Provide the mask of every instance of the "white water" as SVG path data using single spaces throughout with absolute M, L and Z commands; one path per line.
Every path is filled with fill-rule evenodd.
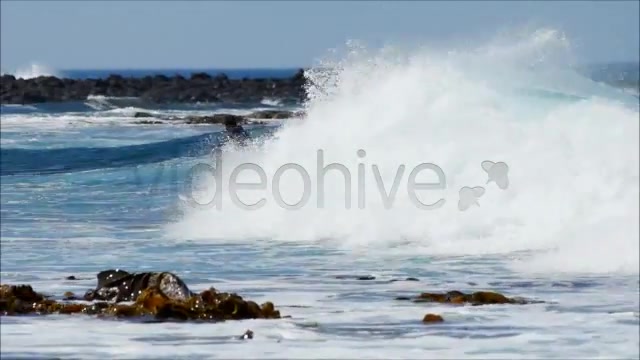
M 33 62 L 30 64 L 14 70 L 16 71 L 8 72 L 2 71 L 3 74 L 12 74 L 17 78 L 28 79 L 35 78 L 41 76 L 58 76 L 54 70 L 43 64 Z
M 377 254 L 513 254 L 508 259 L 512 268 L 522 272 L 638 273 L 639 262 L 638 205 L 639 188 L 638 129 L 638 100 L 580 77 L 571 70 L 569 41 L 554 30 L 541 30 L 522 38 L 489 43 L 477 48 L 447 52 L 424 50 L 400 53 L 388 50 L 372 53 L 355 47 L 347 57 L 327 65 L 339 71 L 332 73 L 320 70 L 307 74 L 319 86 L 310 88 L 311 100 L 307 119 L 287 125 L 263 151 L 225 154 L 222 210 L 185 208 L 185 218 L 166 227 L 168 237 L 204 241 L 253 241 L 260 238 L 275 241 L 337 242 L 348 250 Z M 310 176 L 310 200 L 301 210 L 287 211 L 278 206 L 271 192 L 275 170 L 286 163 L 300 164 Z M 267 190 L 237 191 L 241 199 L 248 205 L 264 197 L 266 206 L 251 212 L 232 205 L 227 187 L 230 171 L 241 161 L 259 164 L 267 175 Z M 424 204 L 446 199 L 442 209 L 421 211 L 410 202 L 406 189 L 410 169 L 421 163 L 436 163 L 446 175 L 446 189 L 417 192 Z M 352 176 L 351 209 L 345 210 L 344 178 L 335 171 L 327 173 L 325 188 L 326 209 L 317 209 L 316 153 L 320 149 L 324 151 L 324 165 L 337 162 L 349 168 Z M 406 164 L 392 209 L 383 208 L 371 165 L 378 165 L 388 193 L 399 165 Z M 486 160 L 508 163 L 510 187 L 501 191 L 495 183 L 487 184 L 487 175 L 479 165 Z M 297 202 L 303 194 L 301 177 L 293 170 L 283 175 L 279 191 L 287 203 Z M 482 186 L 486 189 L 477 206 L 463 212 L 457 209 L 458 192 L 462 186 Z M 358 209 L 358 163 L 364 163 L 366 206 Z M 239 180 L 255 182 L 259 178 L 251 170 L 240 174 Z M 417 181 L 436 181 L 432 172 L 424 171 Z M 355 153 L 360 148 L 367 152 L 362 161 Z M 210 195 L 215 183 L 208 180 Z
M 275 168 L 291 160 L 306 166 L 315 187 L 316 149 L 325 149 L 325 162 L 341 161 L 352 170 L 354 186 L 357 178 L 357 149 L 366 149 L 366 209 L 358 209 L 355 188 L 352 210 L 344 211 L 342 182 L 337 174 L 327 174 L 326 199 L 333 209 L 315 209 L 315 188 L 307 208 L 297 212 L 281 212 L 268 192 L 266 207 L 253 213 L 234 209 L 225 195 L 222 211 L 189 211 L 184 219 L 164 229 L 158 227 L 171 215 L 174 192 L 151 177 L 132 182 L 132 168 L 118 168 L 47 176 L 2 178 L 2 283 L 32 284 L 36 290 L 60 296 L 65 290 L 80 294 L 94 286 L 96 272 L 116 267 L 134 271 L 172 271 L 182 277 L 192 290 L 199 291 L 212 286 L 260 302 L 271 300 L 290 319 L 234 321 L 211 324 L 173 323 L 134 323 L 83 316 L 3 317 L 0 329 L 0 357 L 147 358 L 296 358 L 638 358 L 638 138 L 637 99 L 623 105 L 624 95 L 572 75 L 563 62 L 569 42 L 549 30 L 525 39 L 456 52 L 356 53 L 342 62 L 338 86 L 324 89 L 331 97 L 317 97 L 309 106 L 309 118 L 292 120 L 263 151 L 225 155 L 224 169 L 240 160 L 261 164 L 271 179 Z M 147 128 L 117 125 L 132 119 L 132 108 L 87 115 L 98 121 L 85 123 L 83 114 L 70 113 L 50 117 L 20 114 L 2 117 L 2 141 L 13 140 L 22 148 L 31 137 L 38 146 L 101 146 L 181 136 L 197 131 L 187 126 L 154 125 Z M 489 290 L 546 301 L 522 306 L 453 306 L 394 301 L 395 296 L 454 289 L 465 291 Z M 448 200 L 443 208 L 432 211 L 416 210 L 406 197 L 405 186 L 410 168 L 420 162 L 438 163 L 446 174 L 447 190 L 420 192 L 422 201 Z M 378 164 L 388 191 L 397 166 L 407 164 L 393 208 L 383 210 L 370 165 Z M 503 191 L 487 181 L 479 162 L 489 159 L 510 164 L 510 187 Z M 461 213 L 457 208 L 457 191 L 463 185 L 487 187 L 479 205 Z M 290 202 L 300 195 L 296 173 L 291 179 L 283 178 L 282 193 Z M 375 274 L 375 282 L 335 279 L 336 274 Z M 442 314 L 445 323 L 428 325 L 419 322 L 426 312 Z M 344 246 L 346 252 L 322 249 L 328 238 Z M 236 340 L 248 327 L 256 332 L 253 341 Z M 530 71 L 531 60 L 547 52 L 546 60 Z M 408 276 L 420 278 L 419 282 L 384 282 Z M 156 174 L 157 164 L 146 164 L 141 173 Z M 161 238 L 163 231 L 167 238 L 200 240 L 172 243 Z M 430 256 L 434 254 L 471 255 L 490 253 L 498 256 Z M 251 191 L 239 192 L 244 202 L 251 202 Z M 63 280 L 73 273 L 80 281 Z M 309 75 L 321 84 L 318 74 Z M 292 247 L 282 241 L 299 242 Z

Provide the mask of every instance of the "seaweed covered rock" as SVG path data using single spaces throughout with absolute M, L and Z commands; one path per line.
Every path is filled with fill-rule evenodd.
M 6 315 L 25 314 L 31 312 L 35 304 L 45 301 L 45 297 L 41 294 L 35 292 L 31 286 L 27 285 L 0 285 L 0 314 Z
M 14 298 L 21 301 L 32 302 L 36 302 L 44 300 L 44 296 L 34 291 L 30 285 L 0 285 L 0 299 L 10 298 Z
M 476 306 L 478 305 L 499 304 L 527 304 L 533 302 L 522 298 L 509 298 L 502 294 L 495 292 L 483 291 L 467 294 L 455 290 L 444 293 L 433 293 L 425 292 L 413 298 L 407 297 L 399 297 L 395 300 L 411 300 L 414 302 L 430 302 L 465 305 L 468 304 Z
M 436 314 L 428 313 L 423 318 L 423 323 L 436 323 L 443 322 L 444 320 L 442 317 L 442 316 Z
M 83 298 L 88 301 L 99 300 L 120 302 L 121 301 L 135 301 L 142 292 L 147 289 L 157 287 L 167 296 L 174 300 L 185 300 L 193 295 L 184 282 L 177 275 L 167 272 L 157 272 L 129 273 L 123 270 L 107 270 L 100 272 L 97 276 L 97 288 L 88 291 Z
M 271 301 L 260 305 L 253 301 L 243 299 L 239 294 L 218 292 L 214 287 L 197 294 L 191 292 L 180 278 L 173 274 L 164 272 L 131 274 L 121 270 L 107 270 L 98 274 L 98 285 L 95 290 L 90 290 L 84 298 L 89 301 L 106 300 L 86 304 L 51 300 L 33 290 L 30 285 L 2 285 L 0 289 L 0 315 L 9 315 L 32 314 L 36 315 L 59 314 L 78 314 L 97 315 L 103 317 L 130 318 L 150 317 L 160 320 L 189 320 L 216 321 L 250 319 L 277 319 L 282 317 Z M 65 293 L 65 298 L 73 298 L 73 294 Z M 122 304 L 121 301 L 134 302 L 129 304 Z

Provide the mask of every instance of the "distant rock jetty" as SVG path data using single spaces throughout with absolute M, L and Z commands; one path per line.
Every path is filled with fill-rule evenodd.
M 127 97 L 136 97 L 148 102 L 160 104 L 175 103 L 257 103 L 266 98 L 279 100 L 286 103 L 301 103 L 305 97 L 305 80 L 304 73 L 302 69 L 290 78 L 255 78 L 231 79 L 224 74 L 212 76 L 206 73 L 194 73 L 188 78 L 178 75 L 171 77 L 162 75 L 148 76 L 136 78 L 113 75 L 103 79 L 62 79 L 51 76 L 44 76 L 28 79 L 16 78 L 12 75 L 2 75 L 0 79 L 0 104 L 29 104 L 53 102 L 84 101 L 88 96 Z

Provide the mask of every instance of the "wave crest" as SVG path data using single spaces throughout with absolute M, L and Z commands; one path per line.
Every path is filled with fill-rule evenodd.
M 239 192 L 243 201 L 248 204 L 263 198 L 268 201 L 262 209 L 250 211 L 237 207 L 224 192 L 222 210 L 185 207 L 185 217 L 166 228 L 172 238 L 206 241 L 252 241 L 256 239 L 305 242 L 332 241 L 350 250 L 366 249 L 368 254 L 513 254 L 525 251 L 526 257 L 514 260 L 513 267 L 523 271 L 561 270 L 579 272 L 638 271 L 639 236 L 638 231 L 638 102 L 627 95 L 586 79 L 571 69 L 569 41 L 559 32 L 544 29 L 506 43 L 504 39 L 467 50 L 445 51 L 421 50 L 408 53 L 389 48 L 374 53 L 355 43 L 339 61 L 326 61 L 306 74 L 311 81 L 306 120 L 285 126 L 261 153 L 241 152 L 225 154 L 224 184 L 228 184 L 231 170 L 239 163 L 258 164 L 267 174 L 268 190 Z M 290 212 L 277 205 L 271 193 L 275 171 L 287 162 L 301 165 L 310 175 L 311 201 L 303 208 Z M 446 173 L 446 189 L 422 196 L 423 203 L 442 197 L 448 201 L 442 208 L 432 211 L 417 210 L 407 193 L 407 178 L 412 167 L 422 163 L 434 163 Z M 337 173 L 325 175 L 325 209 L 317 208 L 317 153 L 324 150 L 324 165 L 335 163 L 346 165 L 352 175 L 351 202 L 357 204 L 356 174 L 360 163 L 365 164 L 365 207 L 345 209 L 344 179 Z M 509 163 L 511 185 L 507 191 L 488 183 L 480 164 L 486 160 Z M 393 207 L 385 209 L 371 165 L 377 165 L 387 194 L 401 164 L 408 166 L 400 182 Z M 286 203 L 298 201 L 305 185 L 297 174 L 282 176 L 279 189 Z M 485 192 L 478 205 L 465 212 L 458 209 L 459 190 L 465 186 L 484 186 Z M 256 182 L 255 173 L 249 173 L 238 181 Z M 358 148 L 366 151 L 366 159 L 356 156 Z

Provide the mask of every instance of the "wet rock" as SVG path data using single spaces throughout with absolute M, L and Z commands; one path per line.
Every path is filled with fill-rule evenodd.
M 0 299 L 7 299 L 14 298 L 17 300 L 28 302 L 36 302 L 44 300 L 44 296 L 41 294 L 34 291 L 30 285 L 0 285 Z
M 230 79 L 224 74 L 213 76 L 206 73 L 196 73 L 187 78 L 179 75 L 169 77 L 161 75 L 136 78 L 113 75 L 103 79 L 64 79 L 48 76 L 26 79 L 17 79 L 11 75 L 2 75 L 1 80 L 0 104 L 22 104 L 70 101 L 85 101 L 89 95 L 101 95 L 113 97 L 136 97 L 148 102 L 159 104 L 164 103 L 256 103 L 265 98 L 279 100 L 284 103 L 302 103 L 306 97 L 305 85 L 307 80 L 299 73 L 289 78 L 277 79 L 273 78 L 251 79 Z
M 156 118 L 160 120 L 140 120 L 132 123 L 145 125 L 154 124 L 165 124 L 169 121 L 178 121 L 187 124 L 199 125 L 200 124 L 223 124 L 230 123 L 245 124 L 249 123 L 254 124 L 266 124 L 265 119 L 287 119 L 295 116 L 297 114 L 289 111 L 275 110 L 266 110 L 262 111 L 257 111 L 248 115 L 240 115 L 223 113 L 208 115 L 194 115 L 185 117 L 181 117 L 160 115 L 156 115 L 144 112 L 136 112 L 133 118 Z
M 280 315 L 279 311 L 275 310 L 274 305 L 274 304 L 270 302 L 265 302 L 267 303 L 262 304 L 261 309 L 262 315 L 266 318 L 278 318 L 281 316 Z
M 244 334 L 240 336 L 241 341 L 242 340 L 253 339 L 253 336 L 254 334 L 252 330 L 248 329 L 249 330 L 246 330 Z
M 43 295 L 34 291 L 30 285 L 0 285 L 0 315 L 12 315 L 33 313 L 37 311 L 40 303 L 47 305 L 55 301 L 45 299 Z
M 134 114 L 134 118 L 150 118 L 154 117 L 154 115 L 150 113 L 144 112 L 135 112 Z
M 200 296 L 202 300 L 205 305 L 213 305 L 216 303 L 217 295 L 217 291 L 213 288 L 211 288 L 202 292 L 201 292 Z
M 32 307 L 29 312 L 34 312 L 37 314 L 46 314 L 60 311 L 65 305 L 65 304 L 57 302 L 53 300 L 46 300 L 30 304 Z
M 527 304 L 535 302 L 521 298 L 510 298 L 500 293 L 485 291 L 481 291 L 468 294 L 458 291 L 450 291 L 446 293 L 422 293 L 416 297 L 412 298 L 404 297 L 397 297 L 396 300 L 411 300 L 416 303 L 431 302 L 464 305 L 470 304 L 475 306 L 479 305 L 500 304 Z
M 293 112 L 284 110 L 261 110 L 257 111 L 245 116 L 248 118 L 255 119 L 284 119 L 291 118 L 295 116 Z
M 78 280 L 75 276 L 71 275 L 72 276 L 68 276 L 64 279 L 67 280 Z
M 419 281 L 419 279 L 412 277 L 407 277 L 409 278 L 401 279 L 394 279 L 390 280 L 390 282 L 407 281 Z
M 167 303 L 160 307 L 159 307 L 155 313 L 155 317 L 158 319 L 165 320 L 171 319 L 176 320 L 181 320 L 185 321 L 190 319 L 191 315 L 190 313 L 190 309 L 183 304 L 171 303 Z
M 164 122 L 163 121 L 153 120 L 144 120 L 140 121 L 136 121 L 132 123 L 134 124 L 147 125 L 160 124 L 164 124 Z
M 251 319 L 277 319 L 282 318 L 272 302 L 267 302 L 260 306 L 255 302 L 243 299 L 239 294 L 219 292 L 213 288 L 204 291 L 199 294 L 189 293 L 188 297 L 183 297 L 182 281 L 171 273 L 148 273 L 146 288 L 134 283 L 133 288 L 144 288 L 135 298 L 134 304 L 122 304 L 117 301 L 121 299 L 118 287 L 122 281 L 128 282 L 132 274 L 117 270 L 109 270 L 98 275 L 100 289 L 88 291 L 86 297 L 94 300 L 106 294 L 100 290 L 115 283 L 114 302 L 95 302 L 90 304 L 70 303 L 63 303 L 47 299 L 27 285 L 2 285 L 0 296 L 0 315 L 41 314 L 79 314 L 96 315 L 100 317 L 135 318 L 150 316 L 158 320 L 193 320 L 216 321 Z M 71 297 L 73 293 L 65 293 L 65 297 Z M 159 274 L 157 279 L 153 279 L 154 274 Z M 134 276 L 134 279 L 145 278 Z
M 68 314 L 81 313 L 86 312 L 86 305 L 80 304 L 68 304 L 63 306 L 57 311 L 61 314 Z
M 362 276 L 352 275 L 339 275 L 334 277 L 337 279 L 344 279 L 361 280 L 366 281 L 370 280 L 374 280 L 376 279 L 375 276 L 367 275 Z
M 171 301 L 159 288 L 155 287 L 145 290 L 136 300 L 136 304 L 149 311 L 153 313 L 156 313 L 167 304 Z
M 211 116 L 190 116 L 185 119 L 185 123 L 190 124 L 224 124 L 228 122 L 234 122 L 241 123 L 245 122 L 245 118 L 243 116 L 231 114 L 215 114 Z
M 509 304 L 514 302 L 505 296 L 501 294 L 493 292 L 474 292 L 467 300 L 473 304 Z
M 179 277 L 174 274 L 166 272 L 157 272 L 129 273 L 123 270 L 107 270 L 100 272 L 97 276 L 98 282 L 96 288 L 87 292 L 83 298 L 88 301 L 99 300 L 119 302 L 124 301 L 135 301 L 144 290 L 156 287 L 172 300 L 187 300 L 192 294 L 186 285 Z
M 436 314 L 428 313 L 423 318 L 423 323 L 437 323 L 442 322 L 444 321 L 442 317 L 442 316 Z
M 79 300 L 75 295 L 73 292 L 65 292 L 63 295 L 63 300 L 68 300 L 66 301 L 73 300 Z
M 373 276 L 359 276 L 361 277 L 357 277 L 356 280 L 373 280 L 377 279 Z
M 91 315 L 95 315 L 103 313 L 104 311 L 110 307 L 110 304 L 106 302 L 96 302 L 85 306 L 85 313 Z

